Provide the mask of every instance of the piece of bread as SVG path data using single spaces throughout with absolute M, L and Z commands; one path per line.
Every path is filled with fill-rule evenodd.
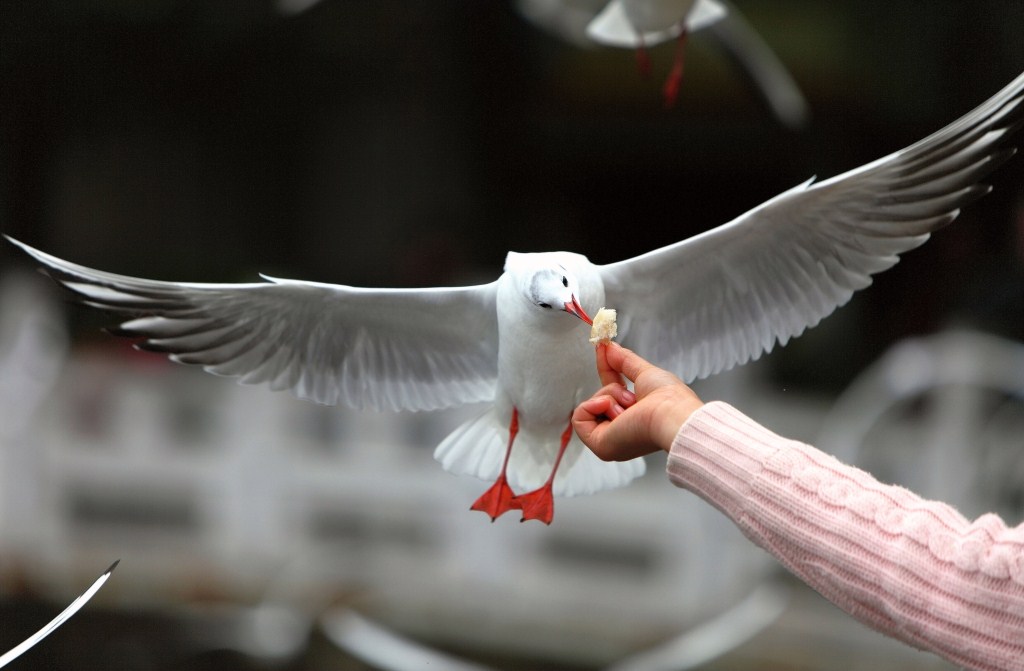
M 617 335 L 616 310 L 612 309 L 601 308 L 594 316 L 589 341 L 595 344 L 607 344 Z

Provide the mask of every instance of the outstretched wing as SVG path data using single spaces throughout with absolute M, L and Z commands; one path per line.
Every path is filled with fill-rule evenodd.
M 925 243 L 930 233 L 954 221 L 961 207 L 991 190 L 977 181 L 1015 153 L 1013 149 L 999 149 L 1000 140 L 1020 124 L 1024 78 L 1023 74 L 988 101 L 945 128 L 907 148 L 832 179 L 814 184 L 810 181 L 782 194 L 723 226 L 638 257 L 598 268 L 606 285 L 606 304 L 618 307 L 621 341 L 690 381 L 745 363 L 813 326 L 871 283 L 871 276 L 896 264 L 899 254 Z
M 144 339 L 140 348 L 167 353 L 177 362 L 200 365 L 211 373 L 236 377 L 243 383 L 264 384 L 275 390 L 292 390 L 297 396 L 326 404 L 342 404 L 357 408 L 428 410 L 492 399 L 497 373 L 496 283 L 471 287 L 428 289 L 368 289 L 265 277 L 265 282 L 242 284 L 208 284 L 156 281 L 113 274 L 70 263 L 8 238 L 42 264 L 51 276 L 92 306 L 130 316 L 116 333 Z

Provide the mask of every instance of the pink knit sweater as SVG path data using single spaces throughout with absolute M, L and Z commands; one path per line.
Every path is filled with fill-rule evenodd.
M 775 556 L 784 566 L 839 607 L 879 631 L 974 670 L 1024 671 L 1024 525 L 1009 529 L 996 515 L 987 514 L 972 522 L 946 504 L 923 499 L 900 487 L 881 484 L 868 474 L 803 443 L 781 438 L 723 402 L 712 402 L 695 412 L 679 431 L 672 446 L 667 468 L 672 483 L 697 493 L 732 519 L 752 541 Z

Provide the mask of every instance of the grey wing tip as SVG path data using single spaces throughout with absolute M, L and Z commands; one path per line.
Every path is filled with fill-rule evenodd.
M 959 217 L 961 210 L 959 207 L 943 215 L 937 217 L 933 225 L 925 231 L 926 234 L 930 234 L 948 226 L 954 222 Z
M 62 264 L 66 263 L 55 257 L 16 239 L 4 233 L 3 237 L 10 243 L 16 246 L 41 265 L 36 269 L 41 273 L 62 284 L 64 278 L 76 277 L 73 273 L 63 267 Z
M 33 247 L 6 234 L 2 234 L 6 240 L 37 260 L 44 261 L 45 253 Z

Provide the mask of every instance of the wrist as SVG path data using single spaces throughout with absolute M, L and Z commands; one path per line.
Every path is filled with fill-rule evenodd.
M 654 414 L 656 425 L 653 437 L 658 448 L 664 451 L 669 452 L 677 434 L 682 426 L 696 410 L 704 404 L 696 396 L 692 394 L 673 394 L 662 401 L 656 409 Z

